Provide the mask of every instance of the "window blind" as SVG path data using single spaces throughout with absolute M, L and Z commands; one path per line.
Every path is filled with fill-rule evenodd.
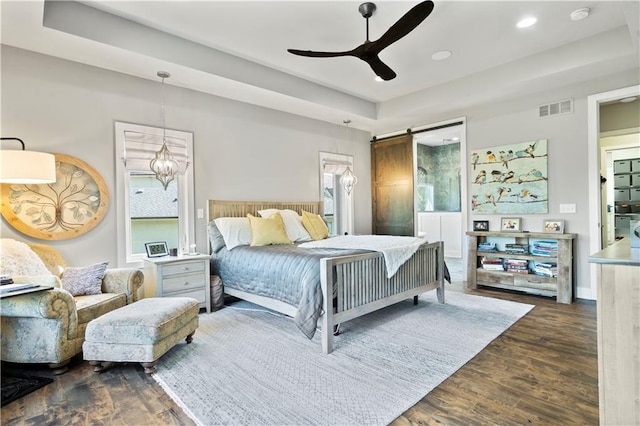
M 131 171 L 145 171 L 150 170 L 150 161 L 155 157 L 155 153 L 161 149 L 162 145 L 162 134 L 147 133 L 132 131 L 125 131 L 124 134 L 123 162 L 126 170 Z M 175 160 L 179 164 L 178 173 L 183 174 L 188 167 L 190 158 L 188 156 L 189 149 L 188 145 L 189 141 L 183 138 L 172 136 L 168 130 L 165 139 L 168 148 L 173 155 Z
M 348 166 L 354 169 L 351 163 L 347 161 L 343 161 L 326 159 L 323 162 L 323 172 L 333 174 L 339 175 L 343 174 Z

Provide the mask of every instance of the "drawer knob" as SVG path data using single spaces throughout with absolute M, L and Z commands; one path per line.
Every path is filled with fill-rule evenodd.
M 187 281 L 185 281 L 183 285 L 187 286 L 188 284 L 189 286 L 189 282 Z

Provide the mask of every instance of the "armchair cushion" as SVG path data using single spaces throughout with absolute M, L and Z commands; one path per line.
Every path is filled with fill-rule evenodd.
M 106 313 L 126 305 L 126 297 L 123 293 L 118 294 L 110 293 L 101 293 L 103 294 L 76 296 L 75 299 L 79 324 L 85 324 L 94 319 Z
M 49 275 L 51 274 L 39 256 L 26 244 L 19 241 L 8 238 L 3 238 L 0 242 L 2 249 L 2 255 L 0 258 L 0 271 L 6 274 L 11 273 L 12 275 L 29 276 Z
M 82 267 L 68 267 L 64 269 L 61 282 L 62 287 L 70 292 L 74 296 L 102 294 L 102 280 L 105 272 L 108 265 L 108 261 L 104 261 L 93 265 Z

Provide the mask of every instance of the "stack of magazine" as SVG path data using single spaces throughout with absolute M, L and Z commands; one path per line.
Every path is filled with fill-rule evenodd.
M 540 240 L 538 241 L 534 241 L 532 245 L 531 252 L 532 255 L 552 257 L 557 257 L 558 249 L 558 245 L 557 241 L 550 241 Z
M 509 244 L 505 244 L 505 251 L 506 253 L 515 254 L 528 254 L 528 246 L 529 245 L 525 244 L 507 243 Z
M 495 270 L 504 271 L 504 267 L 501 258 L 487 256 L 482 258 L 482 268 L 488 270 Z
M 485 241 L 478 244 L 477 249 L 478 251 L 487 252 L 497 252 L 496 243 L 492 242 Z
M 532 272 L 537 275 L 549 277 L 557 277 L 557 264 L 553 262 L 534 262 L 534 266 Z
M 504 263 L 505 263 L 505 267 L 506 271 L 514 273 L 525 274 L 529 274 L 528 261 L 523 259 L 506 259 Z

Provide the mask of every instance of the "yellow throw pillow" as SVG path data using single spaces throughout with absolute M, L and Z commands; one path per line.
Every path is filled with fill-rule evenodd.
M 303 225 L 307 231 L 314 240 L 320 240 L 328 238 L 328 228 L 321 216 L 302 210 L 302 221 Z
M 256 217 L 250 214 L 247 215 L 251 227 L 252 237 L 251 246 L 262 246 L 274 244 L 292 244 L 292 241 L 288 237 L 284 227 L 284 223 L 281 214 L 277 213 L 267 218 Z

